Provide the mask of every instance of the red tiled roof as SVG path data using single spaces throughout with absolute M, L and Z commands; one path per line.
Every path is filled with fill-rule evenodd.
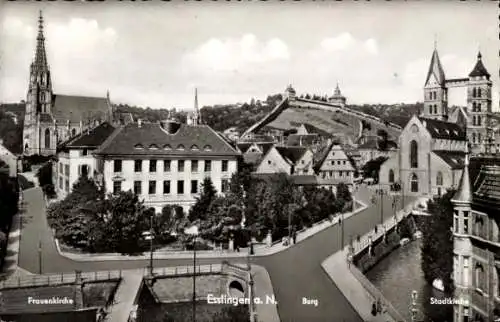
M 97 155 L 135 155 L 139 156 L 144 155 L 162 156 L 169 155 L 194 155 L 207 156 L 214 155 L 237 156 L 241 154 L 230 145 L 213 130 L 209 127 L 205 125 L 193 126 L 181 124 L 178 130 L 173 134 L 169 134 L 163 129 L 159 123 L 142 123 L 140 127 L 137 123 L 130 123 L 116 130 L 101 146 L 95 153 Z

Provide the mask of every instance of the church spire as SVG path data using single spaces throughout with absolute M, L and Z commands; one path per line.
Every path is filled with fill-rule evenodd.
M 42 13 L 40 9 L 38 23 L 39 23 L 38 28 L 37 44 L 36 49 L 34 63 L 35 66 L 40 67 L 47 67 L 47 61 L 45 47 L 45 42 L 44 44 L 45 39 L 43 31 L 44 29 L 44 21 Z
M 429 85 L 428 84 L 432 76 L 434 75 L 436 82 L 440 85 L 444 85 L 445 79 L 445 75 L 439 57 L 437 49 L 437 42 L 435 39 L 434 46 L 435 46 L 431 60 L 431 61 L 426 79 L 425 85 Z
M 464 166 L 462 175 L 458 189 L 453 198 L 452 198 L 456 203 L 469 204 L 472 202 L 472 191 L 470 186 L 469 169 L 468 170 L 469 164 L 469 153 L 468 142 L 466 142 L 466 146 Z

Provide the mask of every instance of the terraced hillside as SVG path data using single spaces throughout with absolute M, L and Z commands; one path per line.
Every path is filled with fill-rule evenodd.
M 354 142 L 360 135 L 364 127 L 366 135 L 377 135 L 378 130 L 385 130 L 393 140 L 397 139 L 402 130 L 401 126 L 383 120 L 377 117 L 348 108 L 339 106 L 325 102 L 315 101 L 297 98 L 290 100 L 286 98 L 273 110 L 258 122 L 249 128 L 243 136 L 257 134 L 269 127 L 284 130 L 294 128 L 299 124 L 305 123 L 310 124 L 320 129 L 336 135 L 342 134 L 348 137 Z

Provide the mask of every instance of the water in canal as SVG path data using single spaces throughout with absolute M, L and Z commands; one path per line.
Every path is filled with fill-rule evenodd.
M 411 291 L 415 289 L 418 293 L 417 308 L 419 311 L 417 321 L 434 322 L 452 322 L 453 316 L 452 306 L 435 305 L 430 304 L 432 297 L 439 299 L 444 298 L 444 294 L 426 283 L 424 279 L 420 264 L 421 258 L 421 241 L 417 240 L 398 248 L 380 262 L 366 274 L 367 278 L 381 291 L 385 298 L 391 302 L 395 309 L 399 311 L 408 321 L 411 321 Z

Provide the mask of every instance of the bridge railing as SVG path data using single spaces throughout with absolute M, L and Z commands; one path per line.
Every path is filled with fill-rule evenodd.
M 162 267 L 153 267 L 153 275 L 158 276 L 170 276 L 189 275 L 193 275 L 194 271 L 193 265 L 189 266 Z M 196 274 L 203 273 L 222 273 L 222 264 L 210 264 L 208 265 L 196 265 Z M 144 277 L 149 275 L 149 268 L 144 268 L 143 273 Z
M 37 275 L 17 276 L 0 282 L 0 289 L 43 286 L 52 286 L 76 283 L 80 275 L 83 282 L 114 280 L 121 279 L 122 275 L 122 270 L 115 270 L 113 271 L 106 271 L 84 272 L 80 273 L 76 272 L 59 273 L 51 274 Z

